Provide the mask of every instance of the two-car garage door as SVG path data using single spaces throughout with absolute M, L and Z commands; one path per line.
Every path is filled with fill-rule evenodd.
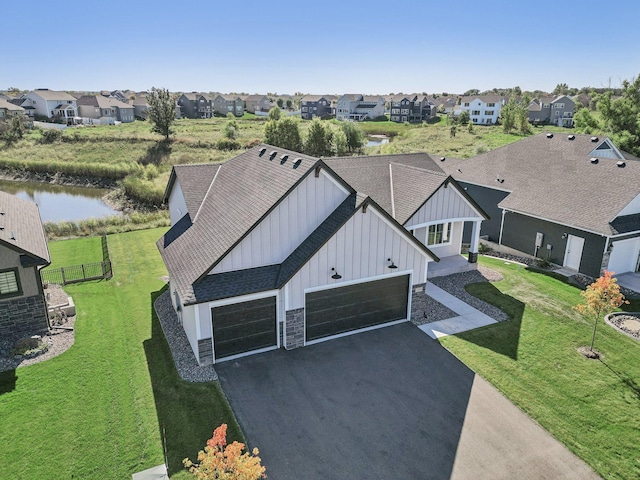
M 306 293 L 305 303 L 305 341 L 308 342 L 335 335 L 400 320 L 407 319 L 409 286 L 409 275 L 401 275 L 388 278 Z

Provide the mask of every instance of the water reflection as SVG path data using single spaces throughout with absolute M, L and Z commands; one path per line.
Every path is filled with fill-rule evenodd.
M 369 135 L 371 136 L 367 136 L 367 142 L 365 146 L 368 147 L 380 146 L 381 145 L 388 144 L 390 141 L 389 137 L 388 137 L 384 135 Z
M 89 218 L 97 218 L 109 215 L 121 214 L 106 205 L 101 198 L 109 191 L 104 189 L 59 185 L 54 185 L 36 182 L 12 181 L 0 180 L 0 190 L 34 202 L 38 205 L 43 222 L 50 221 L 54 222 L 63 221 L 76 221 Z

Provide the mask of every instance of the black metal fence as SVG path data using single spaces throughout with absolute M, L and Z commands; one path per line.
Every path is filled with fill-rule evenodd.
M 91 263 L 76 265 L 54 269 L 47 269 L 41 270 L 41 278 L 43 283 L 58 284 L 63 286 L 68 284 L 100 279 L 110 279 L 113 275 L 111 259 L 106 235 L 102 235 L 101 241 L 103 261 Z

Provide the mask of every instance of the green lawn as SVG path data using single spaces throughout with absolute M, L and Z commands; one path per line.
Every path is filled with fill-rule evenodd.
M 75 325 L 75 345 L 67 352 L 49 361 L 0 374 L 0 477 L 10 479 L 127 479 L 132 473 L 163 463 L 162 431 L 165 434 L 171 472 L 182 469 L 181 460 L 187 456 L 194 459 L 215 427 L 224 422 L 229 423 L 229 439 L 241 439 L 241 432 L 217 383 L 193 384 L 180 380 L 174 368 L 169 350 L 156 317 L 152 313 L 152 301 L 166 288 L 159 278 L 167 273 L 154 244 L 166 229 L 156 229 L 109 236 L 109 242 L 115 274 L 113 280 L 70 285 L 64 288 L 74 298 L 78 311 L 78 319 Z M 74 242 L 57 242 L 52 249 L 53 260 L 76 258 L 79 244 Z
M 442 344 L 476 372 L 492 383 L 510 399 L 607 479 L 623 479 L 640 478 L 640 344 L 607 326 L 601 319 L 594 347 L 605 355 L 601 360 L 587 360 L 577 353 L 578 346 L 589 345 L 594 320 L 572 311 L 571 307 L 581 301 L 578 289 L 541 273 L 535 273 L 513 264 L 506 265 L 504 261 L 481 258 L 481 263 L 505 274 L 504 281 L 491 284 L 478 284 L 467 287 L 471 293 L 504 309 L 511 317 L 511 321 L 442 339 Z M 627 310 L 640 310 L 640 302 L 636 301 Z
M 53 269 L 57 268 L 103 261 L 101 237 L 97 236 L 61 241 L 53 241 L 48 244 L 52 263 L 48 268 Z

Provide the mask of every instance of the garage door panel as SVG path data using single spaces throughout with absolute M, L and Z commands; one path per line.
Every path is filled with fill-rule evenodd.
M 309 341 L 321 338 L 407 318 L 407 312 L 409 281 L 409 275 L 395 277 L 310 293 L 306 294 L 306 340 Z
M 276 300 L 274 296 L 266 298 L 212 308 L 212 317 L 215 355 L 217 359 L 277 345 L 276 308 Z

